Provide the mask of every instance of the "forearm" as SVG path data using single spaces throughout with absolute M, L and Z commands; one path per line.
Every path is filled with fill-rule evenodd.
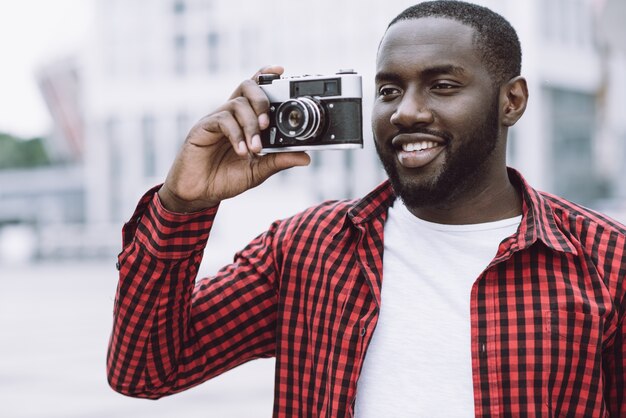
M 113 330 L 109 344 L 107 363 L 109 384 L 117 391 L 130 396 L 159 397 L 171 392 L 175 382 L 168 382 L 168 378 L 177 375 L 177 360 L 181 355 L 185 341 L 189 341 L 184 324 L 189 323 L 190 302 L 193 283 L 200 257 L 197 255 L 177 264 L 170 264 L 154 259 L 138 248 L 127 254 L 120 272 L 120 279 L 115 301 Z M 186 272 L 186 278 L 180 272 Z
M 172 375 L 186 337 L 184 324 L 188 324 L 191 310 L 191 297 L 197 273 L 214 214 L 210 211 L 186 218 L 187 223 L 180 223 L 175 214 L 170 214 L 160 208 L 152 190 L 144 196 L 131 220 L 124 228 L 124 248 L 119 257 L 120 278 L 115 300 L 113 329 L 109 345 L 107 364 L 109 381 L 113 388 L 125 394 L 137 396 L 158 397 L 162 393 L 151 393 L 159 387 L 166 391 L 166 377 Z
M 203 251 L 216 209 L 186 216 L 182 224 L 178 215 L 164 218 L 161 208 L 154 214 L 156 200 L 145 207 L 146 214 L 141 213 L 141 203 L 133 219 L 141 218 L 138 224 L 129 223 L 125 228 L 125 246 L 120 258 L 120 280 L 116 296 L 113 332 L 110 340 L 107 365 L 110 385 L 119 392 L 132 396 L 156 398 L 186 389 L 250 359 L 270 356 L 274 354 L 275 332 L 276 291 L 273 286 L 274 266 L 271 256 L 271 233 L 259 237 L 238 255 L 235 262 L 221 270 L 215 277 L 203 279 L 194 285 Z
M 604 350 L 603 355 L 604 376 L 603 383 L 604 383 L 608 409 L 610 413 L 610 417 L 622 417 L 626 416 L 626 326 L 623 317 L 616 331 L 614 339 L 610 347 Z

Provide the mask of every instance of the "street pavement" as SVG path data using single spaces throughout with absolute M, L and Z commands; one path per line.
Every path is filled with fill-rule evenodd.
M 117 282 L 116 259 L 105 262 L 69 262 L 0 266 L 0 417 L 5 418 L 196 418 L 241 418 L 272 417 L 273 377 L 274 359 L 259 360 L 248 363 L 185 392 L 155 401 L 129 398 L 118 394 L 109 388 L 106 380 L 105 363 L 106 350 L 111 326 L 113 300 Z

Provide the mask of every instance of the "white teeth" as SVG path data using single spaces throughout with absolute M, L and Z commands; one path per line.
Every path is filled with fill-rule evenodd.
M 436 147 L 438 145 L 436 142 L 430 141 L 420 141 L 422 142 L 407 143 L 403 144 L 402 147 L 403 151 L 411 152 L 412 151 L 421 151 L 427 149 Z

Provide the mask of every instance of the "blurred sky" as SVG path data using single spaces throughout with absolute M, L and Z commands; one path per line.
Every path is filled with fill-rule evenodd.
M 34 75 L 37 68 L 48 60 L 71 54 L 78 50 L 85 38 L 92 18 L 93 0 L 0 0 L 0 131 L 27 137 L 40 135 L 46 133 L 51 123 L 48 113 L 37 87 Z
M 50 60 L 75 53 L 85 41 L 93 18 L 94 0 L 0 0 L 0 132 L 7 132 L 27 137 L 41 135 L 47 133 L 51 123 L 49 116 L 36 84 L 34 75 L 37 68 Z M 604 4 L 607 0 L 595 0 L 596 5 Z

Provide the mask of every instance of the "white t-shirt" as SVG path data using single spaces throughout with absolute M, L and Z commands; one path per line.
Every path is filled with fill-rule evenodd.
M 356 418 L 405 417 L 474 417 L 474 406 L 470 343 L 470 294 L 473 283 L 495 256 L 500 242 L 515 232 L 521 220 L 521 216 L 500 221 L 468 225 L 444 225 L 424 221 L 411 214 L 401 200 L 397 200 L 389 212 L 384 232 L 383 280 L 381 298 L 380 316 L 365 358 L 361 376 L 358 381 L 355 411 Z

